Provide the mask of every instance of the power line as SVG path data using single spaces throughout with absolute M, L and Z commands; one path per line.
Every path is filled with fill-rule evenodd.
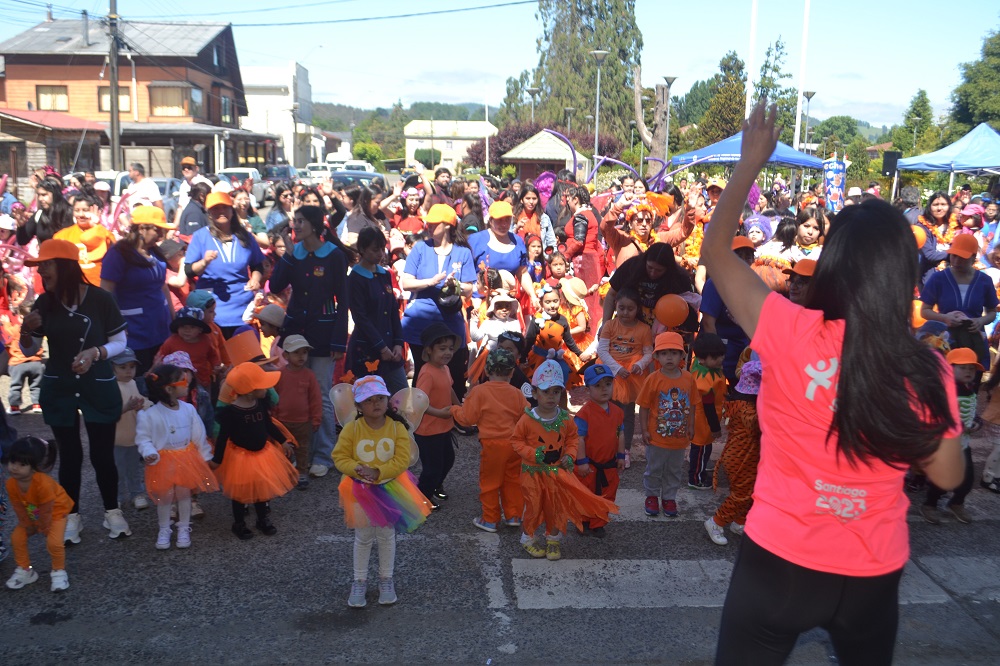
M 285 5 L 273 7 L 268 7 L 256 9 L 239 9 L 239 15 L 263 13 L 303 8 L 314 8 L 326 5 L 335 5 L 359 1 L 357 0 L 328 0 L 324 2 L 313 2 L 294 5 Z M 233 11 L 210 13 L 199 12 L 198 17 L 229 16 L 233 16 Z M 156 16 L 128 16 L 133 20 L 154 19 L 161 18 L 163 14 Z

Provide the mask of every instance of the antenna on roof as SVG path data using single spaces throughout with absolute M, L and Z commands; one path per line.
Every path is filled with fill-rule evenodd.
M 46 22 L 53 22 L 52 5 L 47 3 L 46 7 L 47 9 Z
M 91 44 L 89 37 L 89 16 L 87 10 L 82 10 L 81 15 L 82 20 L 83 38 L 84 46 L 89 47 Z

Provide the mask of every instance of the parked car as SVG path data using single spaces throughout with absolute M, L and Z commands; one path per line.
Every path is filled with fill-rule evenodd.
M 332 171 L 337 171 L 343 169 L 347 159 L 343 157 L 335 157 L 332 155 L 328 155 L 326 158 L 326 162 L 329 166 Z
M 298 183 L 299 179 L 297 168 L 287 164 L 279 164 L 277 165 L 265 165 L 263 172 L 263 178 L 274 186 L 281 183 L 285 183 L 291 185 Z
M 257 169 L 252 167 L 233 167 L 220 170 L 217 175 L 220 179 L 225 178 L 231 182 L 234 178 L 240 183 L 244 182 L 248 178 L 253 179 L 252 194 L 259 206 L 262 206 L 267 200 L 270 190 L 269 184 Z
M 324 178 L 329 178 L 332 171 L 331 166 L 326 163 L 310 163 L 305 166 L 310 173 L 314 181 L 314 185 L 319 185 Z
M 298 179 L 298 183 L 307 187 L 312 187 L 316 185 L 316 180 L 311 170 L 306 168 L 297 168 Z
M 375 173 L 375 167 L 368 162 L 361 160 L 350 160 L 345 162 L 342 170 L 349 171 L 363 171 L 371 173 Z
M 342 170 L 331 173 L 331 179 L 334 184 L 340 184 L 346 187 L 353 185 L 363 185 L 370 188 L 373 182 L 377 182 L 384 192 L 388 191 L 385 179 L 380 174 L 364 171 Z
M 164 212 L 168 221 L 173 221 L 179 202 L 179 190 L 182 180 L 177 178 L 154 177 L 153 180 L 159 188 L 162 200 Z
M 127 171 L 98 171 L 94 173 L 97 180 L 108 183 L 111 189 L 110 191 L 111 195 L 110 199 L 113 204 L 117 204 L 122 195 L 132 182 Z

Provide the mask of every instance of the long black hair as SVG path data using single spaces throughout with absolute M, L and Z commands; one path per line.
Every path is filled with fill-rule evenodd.
M 945 199 L 949 206 L 947 211 L 945 212 L 944 219 L 940 224 L 944 224 L 948 223 L 950 219 L 952 203 L 951 199 L 947 193 L 942 191 L 935 191 L 928 199 L 922 215 L 929 225 L 939 224 L 932 215 L 931 210 L 931 205 L 936 199 L 941 198 Z
M 67 306 L 79 305 L 80 300 L 79 285 L 84 284 L 90 284 L 83 272 L 78 261 L 69 259 L 58 258 L 53 260 L 56 270 L 56 279 L 57 283 L 54 292 L 45 292 L 53 297 L 48 300 L 47 309 L 51 312 L 61 309 L 63 304 Z
M 37 184 L 36 189 L 42 189 L 52 194 L 53 200 L 49 210 L 43 210 L 39 207 L 36 218 L 37 234 L 45 239 L 50 238 L 58 231 L 74 224 L 72 205 L 63 197 L 61 183 L 51 178 L 44 178 Z
M 345 246 L 333 231 L 326 225 L 326 213 L 324 209 L 318 206 L 304 205 L 297 210 L 295 214 L 301 214 L 302 218 L 311 226 L 316 236 L 337 246 L 344 254 L 348 265 L 354 263 L 356 256 L 355 251 Z M 286 240 L 286 252 L 293 251 Z M 377 230 L 382 237 L 384 243 L 384 236 L 379 228 Z
M 845 320 L 835 414 L 827 439 L 835 439 L 838 450 L 852 465 L 876 459 L 892 465 L 904 466 L 924 460 L 936 451 L 942 435 L 954 425 L 942 378 L 944 359 L 913 336 L 910 329 L 913 286 L 919 282 L 919 267 L 908 222 L 900 212 L 882 200 L 871 200 L 843 209 L 833 221 L 811 283 L 806 308 L 822 311 L 826 320 Z

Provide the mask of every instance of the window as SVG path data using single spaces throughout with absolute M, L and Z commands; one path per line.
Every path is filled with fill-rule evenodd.
M 58 86 L 40 85 L 36 87 L 37 110 L 60 111 L 68 111 L 68 91 L 67 86 Z
M 453 142 L 449 140 L 449 141 L 444 142 L 446 143 L 446 149 L 450 150 L 453 149 Z
M 111 112 L 110 95 L 110 86 L 99 87 L 99 111 L 104 112 Z M 119 111 L 123 112 L 127 112 L 131 111 L 131 98 L 127 89 L 119 87 Z
M 233 117 L 233 102 L 231 98 L 227 97 L 221 97 L 221 124 L 231 124 L 234 122 Z
M 204 117 L 203 92 L 197 88 L 165 86 L 149 87 L 151 108 L 153 116 L 163 116 L 176 117 L 185 116 Z

